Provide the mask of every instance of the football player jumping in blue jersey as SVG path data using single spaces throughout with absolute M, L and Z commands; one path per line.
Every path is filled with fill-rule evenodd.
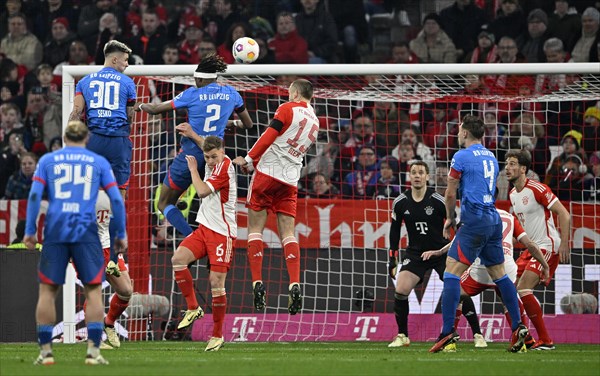
M 27 208 L 26 227 L 24 242 L 28 249 L 33 250 L 37 241 L 36 226 L 42 195 L 47 192 L 49 203 L 45 221 L 43 247 L 38 270 L 39 286 L 39 296 L 36 311 L 36 318 L 40 355 L 33 364 L 48 365 L 55 364 L 52 352 L 52 332 L 56 320 L 55 299 L 60 287 L 65 281 L 66 266 L 72 259 L 80 280 L 84 285 L 84 292 L 87 302 L 85 315 L 89 339 L 85 363 L 91 365 L 109 364 L 102 356 L 99 349 L 103 328 L 104 307 L 101 292 L 105 277 L 103 252 L 97 231 L 95 206 L 100 186 L 106 191 L 110 199 L 117 230 L 116 248 L 121 252 L 125 251 L 127 244 L 125 228 L 125 213 L 124 204 L 108 161 L 99 155 L 84 148 L 88 139 L 88 127 L 80 121 L 70 121 L 64 133 L 65 148 L 45 155 L 40 160 L 34 175 Z
M 187 166 L 186 155 L 193 155 L 199 163 L 198 170 L 204 172 L 204 156 L 199 144 L 199 138 L 209 136 L 217 136 L 222 139 L 226 128 L 234 126 L 244 129 L 252 128 L 253 123 L 240 95 L 232 86 L 217 84 L 217 74 L 226 71 L 227 65 L 218 55 L 210 54 L 202 58 L 194 74 L 196 86 L 187 89 L 178 95 L 172 100 L 158 104 L 141 103 L 135 110 L 146 112 L 153 115 L 184 108 L 188 110 L 188 121 L 177 125 L 175 129 L 182 135 L 181 146 L 182 151 L 178 154 L 171 165 L 162 185 L 159 197 L 158 208 L 173 226 L 181 233 L 186 236 L 192 233 L 192 229 L 182 214 L 175 206 L 179 197 L 190 186 L 192 181 L 191 174 Z M 234 111 L 241 120 L 228 120 Z
M 125 199 L 130 175 L 130 164 L 132 152 L 132 143 L 130 139 L 130 126 L 136 100 L 136 87 L 134 81 L 123 73 L 128 66 L 128 60 L 132 50 L 122 42 L 111 40 L 104 47 L 105 65 L 99 72 L 90 74 L 82 78 L 76 85 L 74 104 L 69 120 L 80 120 L 85 109 L 86 120 L 91 134 L 87 145 L 88 149 L 107 158 L 114 173 L 122 198 Z
M 499 172 L 498 163 L 493 153 L 485 148 L 481 142 L 484 132 L 484 122 L 476 116 L 466 115 L 459 127 L 458 140 L 463 149 L 456 152 L 452 158 L 445 195 L 446 219 L 444 226 L 444 237 L 451 238 L 450 230 L 456 228 L 455 215 L 457 190 L 461 199 L 461 226 L 458 230 L 448 253 L 444 275 L 444 286 L 442 294 L 442 303 L 443 325 L 442 331 L 436 343 L 429 351 L 437 353 L 460 339 L 454 328 L 455 312 L 460 300 L 460 276 L 478 256 L 499 289 L 512 321 L 512 336 L 509 351 L 518 352 L 522 349 L 528 330 L 521 322 L 517 292 L 514 285 L 506 274 L 504 268 L 504 256 L 502 244 L 502 221 L 495 207 L 495 193 L 497 177 Z

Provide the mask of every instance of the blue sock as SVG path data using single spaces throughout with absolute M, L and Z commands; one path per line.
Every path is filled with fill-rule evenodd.
M 50 343 L 51 343 L 52 339 L 53 325 L 37 325 L 38 342 L 40 346 Z
M 448 272 L 444 272 L 444 285 L 442 295 L 442 306 L 443 322 L 442 335 L 448 335 L 454 331 L 454 324 L 456 312 L 460 298 L 460 277 L 457 276 Z
M 87 325 L 88 334 L 88 338 L 93 341 L 95 347 L 99 347 L 100 345 L 101 340 L 102 336 L 102 333 L 104 326 L 103 322 L 88 322 Z
M 174 205 L 168 205 L 165 209 L 163 213 L 168 220 L 179 232 L 185 236 L 187 236 L 193 232 L 192 229 L 183 215 Z
M 507 309 L 512 321 L 512 331 L 516 330 L 518 326 L 521 322 L 521 318 L 520 313 L 518 302 L 518 295 L 516 289 L 514 285 L 505 273 L 505 275 L 494 282 L 500 291 L 502 298 L 504 304 Z

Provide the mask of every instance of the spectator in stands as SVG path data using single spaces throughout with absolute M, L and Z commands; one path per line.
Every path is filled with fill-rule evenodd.
M 583 129 L 583 140 L 582 144 L 584 149 L 586 153 L 592 153 L 600 150 L 600 108 L 593 106 L 586 109 L 583 118 L 584 122 Z
M 358 151 L 358 157 L 354 167 L 354 171 L 347 174 L 344 179 L 343 190 L 342 190 L 344 197 L 348 198 L 361 199 L 372 198 L 376 190 L 376 184 L 379 176 L 376 152 L 374 147 L 370 145 L 363 145 Z
M 570 7 L 570 3 L 574 1 L 564 0 L 554 0 L 555 7 L 555 11 L 549 15 L 549 28 L 553 37 L 555 37 L 561 40 L 566 51 L 571 51 L 575 44 L 576 40 L 575 38 L 577 34 L 581 32 L 581 18 L 575 7 Z
M 409 126 L 409 115 L 399 107 L 399 103 L 388 101 L 378 101 L 374 103 L 373 111 L 374 131 L 378 155 L 382 156 L 389 155 L 399 142 L 399 137 L 401 130 Z
M 594 176 L 588 172 L 588 168 L 580 156 L 576 154 L 571 154 L 566 157 L 560 168 L 560 172 L 558 176 L 550 182 L 549 186 L 560 200 L 573 201 L 587 201 L 590 197 L 591 193 L 591 189 L 594 183 Z
M 129 45 L 132 50 L 133 54 L 138 55 L 143 60 L 144 64 L 160 64 L 162 60 L 162 52 L 163 46 L 169 42 L 166 33 L 162 30 L 165 28 L 158 28 L 161 26 L 159 17 L 155 10 L 151 9 L 146 9 L 142 15 L 142 31 L 139 36 L 134 37 L 130 40 Z
M 336 63 L 336 55 L 338 43 L 337 25 L 331 14 L 328 12 L 323 4 L 319 4 L 319 0 L 301 0 L 302 10 L 296 14 L 295 22 L 299 35 L 305 39 L 308 45 L 309 63 L 313 64 L 332 63 Z
M 571 52 L 572 57 L 571 61 L 576 62 L 587 62 L 594 61 L 591 56 L 595 53 L 595 60 L 598 61 L 597 50 L 597 44 L 600 43 L 600 11 L 594 8 L 590 7 L 583 12 L 581 20 L 582 24 L 581 32 L 580 33 Z
M 313 178 L 310 190 L 306 191 L 305 198 L 321 198 L 328 199 L 337 198 L 339 195 L 339 190 L 332 183 L 329 177 L 324 174 L 316 173 Z
M 32 30 L 38 39 L 43 43 L 48 39 L 55 19 L 60 18 L 66 20 L 67 24 L 76 30 L 79 16 L 79 8 L 72 6 L 71 1 L 55 0 L 48 0 L 45 5 L 41 2 L 40 7 L 36 7 L 36 15 Z
M 22 13 L 22 4 L 21 0 L 6 0 L 5 4 L 6 10 L 2 9 L 2 13 L 0 15 L 0 40 L 4 38 L 8 33 L 8 18 L 12 15 Z
M 564 74 L 553 74 L 549 75 L 545 74 L 540 74 L 536 76 L 535 93 L 542 94 L 548 93 L 562 89 L 568 84 L 572 83 L 575 77 Z M 564 50 L 563 43 L 559 38 L 549 38 L 544 44 L 543 48 L 546 60 L 546 62 L 553 63 L 564 63 L 568 61 L 569 57 L 568 53 Z
M 275 53 L 268 46 L 267 40 L 260 36 L 253 37 L 259 46 L 259 55 L 257 59 L 253 64 L 275 64 L 276 62 L 275 57 Z
M 419 63 L 418 57 L 415 53 L 410 50 L 409 43 L 405 41 L 398 41 L 392 43 L 391 48 L 391 59 L 388 63 L 395 64 L 410 64 Z
M 194 14 L 189 14 L 184 20 L 184 35 L 185 37 L 180 44 L 179 51 L 179 61 L 183 64 L 192 64 L 196 65 L 199 63 L 200 59 L 199 47 L 204 33 L 202 27 L 202 22 L 200 18 Z
M 591 182 L 591 186 L 589 189 L 589 196 L 588 200 L 593 202 L 600 203 L 600 151 L 595 151 L 597 152 L 592 153 L 589 160 L 593 177 L 593 181 Z
M 435 103 L 433 110 L 433 120 L 424 126 L 423 136 L 425 144 L 434 150 L 436 160 L 441 161 L 448 161 L 457 149 L 458 151 L 458 139 L 457 139 L 459 123 L 455 112 L 444 103 Z
M 215 43 L 210 36 L 204 36 L 199 45 L 199 54 L 200 60 L 203 56 L 215 53 L 216 55 L 216 45 Z
M 217 54 L 222 57 L 227 64 L 232 64 L 236 62 L 233 56 L 232 51 L 233 45 L 236 40 L 243 37 L 251 37 L 251 29 L 249 25 L 245 22 L 240 22 L 232 24 L 226 34 L 225 41 L 221 45 L 217 47 Z
M 67 18 L 61 17 L 62 18 L 57 18 L 52 21 L 51 33 L 51 37 L 44 46 L 43 62 L 48 64 L 54 67 L 68 58 L 69 48 L 70 44 L 77 37 L 69 29 L 70 24 Z
M 531 112 L 523 112 L 511 121 L 508 137 L 503 139 L 497 156 L 498 160 L 505 160 L 503 151 L 510 149 L 524 149 L 530 151 L 532 158 L 532 168 L 542 180 L 549 162 L 550 154 L 544 126 L 536 116 Z
M 49 152 L 53 152 L 57 150 L 62 149 L 63 146 L 62 137 L 56 137 L 52 139 L 49 144 L 48 147 Z
M 440 162 L 436 162 L 435 182 L 436 192 L 441 195 L 444 195 L 447 187 L 447 178 L 449 170 L 448 162 L 442 161 Z
M 238 23 L 247 21 L 239 13 L 235 6 L 236 3 L 232 0 L 214 0 L 214 7 L 217 18 L 215 18 L 217 28 L 217 32 L 214 38 L 215 44 L 218 46 L 222 44 L 226 41 L 227 32 L 231 26 Z
M 441 29 L 442 21 L 438 15 L 434 13 L 429 13 L 423 20 L 423 28 L 419 33 L 415 39 L 411 40 L 409 44 L 410 48 L 418 57 L 421 63 L 457 63 L 457 51 L 450 37 Z
M 20 88 L 19 82 L 13 81 L 2 81 L 0 84 L 0 104 L 11 103 L 15 104 L 21 114 L 24 113 L 25 105 L 25 100 L 22 95 L 18 95 Z M 5 61 L 10 61 L 10 59 L 5 59 Z
M 96 44 L 100 30 L 99 26 L 102 15 L 109 12 L 115 14 L 119 20 L 119 24 L 123 24 L 124 22 L 123 12 L 119 6 L 113 5 L 111 0 L 94 0 L 91 4 L 84 6 L 81 10 L 78 21 L 77 28 L 77 33 L 79 37 L 86 45 L 88 52 L 95 53 L 97 48 Z
M 13 103 L 8 102 L 1 105 L 0 108 L 0 145 L 4 146 L 8 145 L 9 136 L 16 131 L 18 131 L 24 127 L 21 121 L 21 114 L 19 109 L 17 105 Z
M 562 153 L 556 156 L 551 162 L 548 167 L 544 181 L 545 184 L 550 185 L 553 181 L 555 182 L 558 176 L 561 175 L 561 171 L 562 166 L 566 161 L 567 157 L 574 154 L 578 155 L 585 163 L 587 159 L 585 152 L 581 147 L 581 142 L 583 136 L 581 132 L 575 130 L 571 130 L 564 135 L 561 142 Z
M 497 148 L 500 146 L 506 131 L 505 127 L 499 124 L 498 123 L 496 112 L 492 109 L 488 109 L 484 114 L 484 135 L 483 142 L 485 147 L 492 152 L 496 152 Z
M 547 27 L 548 23 L 548 18 L 545 12 L 538 8 L 530 12 L 527 19 L 527 31 L 515 39 L 520 52 L 528 63 L 534 63 L 545 62 L 545 56 L 543 48 L 544 42 L 549 38 L 550 34 Z
M 21 156 L 28 152 L 23 145 L 23 134 L 17 131 L 12 131 L 8 137 L 8 143 L 0 149 L 0 197 L 4 197 L 6 185 L 10 176 L 20 169 L 20 160 Z
M 397 159 L 391 156 L 387 156 L 382 158 L 379 164 L 379 177 L 376 183 L 376 191 L 373 198 L 376 199 L 393 199 L 400 195 L 401 191 L 401 185 L 399 177 L 399 164 Z
M 444 9 L 440 12 L 440 16 L 442 23 L 442 28 L 452 41 L 457 50 L 457 61 L 463 61 L 465 57 L 473 51 L 477 45 L 477 41 L 475 37 L 483 25 L 487 23 L 487 17 L 484 11 L 470 0 L 456 0 L 452 5 Z
M 36 168 L 38 157 L 33 153 L 26 152 L 21 155 L 20 162 L 20 169 L 11 175 L 7 182 L 4 195 L 4 199 L 9 199 L 20 200 L 28 198 L 33 180 L 32 179 Z
M 273 39 L 268 42 L 268 48 L 274 52 L 275 62 L 285 64 L 304 64 L 308 63 L 308 46 L 306 40 L 299 35 L 296 29 L 295 20 L 292 14 L 288 12 L 282 12 L 277 16 L 276 33 Z
M 25 66 L 29 72 L 32 70 L 42 61 L 43 55 L 43 47 L 41 43 L 33 34 L 28 31 L 25 14 L 20 13 L 9 16 L 8 21 L 8 35 L 3 38 L 0 43 L 0 50 L 4 53 L 6 57 L 14 61 L 16 64 Z
M 69 47 L 69 53 L 68 60 L 58 64 L 55 68 L 53 72 L 54 76 L 61 78 L 62 76 L 62 67 L 65 65 L 89 65 L 93 63 L 93 59 L 89 55 L 87 48 L 84 42 L 80 40 L 74 40 Z M 60 80 L 57 81 L 60 82 Z
M 92 51 L 95 57 L 95 65 L 104 65 L 104 53 L 103 49 L 106 44 L 107 43 L 112 40 L 123 40 L 122 29 L 119 23 L 119 20 L 116 15 L 110 12 L 107 12 L 102 15 L 99 22 L 99 33 L 95 45 L 96 49 Z
M 399 171 L 399 175 L 401 187 L 401 190 L 407 190 L 410 186 L 410 166 L 414 160 L 422 160 L 416 153 L 416 149 L 411 141 L 407 140 L 403 140 L 399 146 L 398 153 Z
M 400 146 L 408 140 L 413 146 L 416 153 L 416 158 L 422 160 L 428 164 L 432 184 L 435 173 L 435 159 L 431 150 L 428 146 L 424 144 L 421 134 L 417 127 L 413 125 L 409 125 L 401 128 L 401 134 L 400 143 L 392 150 L 390 154 L 397 159 L 400 159 Z
M 368 51 L 369 47 L 369 30 L 365 15 L 365 8 L 362 0 L 329 0 L 325 2 L 327 10 L 331 13 L 336 25 L 339 38 L 343 45 L 343 63 L 360 63 L 360 51 Z
M 340 153 L 341 159 L 341 167 L 344 172 L 350 170 L 354 164 L 356 162 L 359 150 L 362 146 L 367 145 L 374 147 L 375 142 L 373 118 L 372 114 L 368 111 L 364 110 L 358 110 L 353 113 L 349 138 L 343 142 L 343 146 Z
M 35 73 L 37 81 L 37 86 L 42 88 L 49 101 L 58 104 L 61 100 L 61 95 L 59 91 L 59 87 L 53 81 L 54 78 L 53 73 L 53 68 L 48 64 L 41 64 L 36 68 Z
M 27 93 L 27 107 L 23 121 L 24 129 L 24 143 L 26 148 L 31 151 L 40 156 L 47 151 L 46 147 L 51 139 L 61 135 L 62 131 L 62 111 L 60 103 L 49 103 L 46 93 L 41 87 L 34 87 Z
M 475 48 L 469 53 L 468 52 L 463 62 L 476 63 L 492 63 L 496 62 L 498 58 L 497 53 L 498 53 L 497 48 L 495 44 L 495 37 L 493 33 L 488 29 L 488 25 L 483 25 L 483 26 L 477 38 L 477 47 Z
M 501 6 L 495 18 L 490 25 L 490 29 L 493 33 L 499 42 L 505 36 L 515 39 L 520 35 L 527 31 L 526 17 L 519 5 L 518 0 L 501 0 Z
M 491 93 L 515 94 L 517 90 L 517 83 L 519 76 L 515 75 L 508 75 L 505 74 L 501 75 L 489 75 L 484 78 L 484 81 Z M 506 36 L 501 38 L 498 44 L 498 63 L 521 63 L 525 62 L 525 58 L 520 54 L 515 40 L 510 37 Z

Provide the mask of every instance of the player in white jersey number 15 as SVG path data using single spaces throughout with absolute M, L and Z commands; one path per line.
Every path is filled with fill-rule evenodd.
M 310 102 L 313 96 L 313 86 L 308 80 L 298 79 L 293 82 L 288 89 L 289 101 L 278 108 L 268 128 L 260 137 L 245 157 L 238 156 L 233 162 L 247 172 L 255 168 L 247 198 L 248 218 L 248 256 L 253 283 L 254 305 L 257 310 L 263 309 L 266 303 L 265 290 L 262 279 L 263 242 L 262 234 L 267 218 L 267 209 L 277 213 L 278 228 L 290 280 L 289 288 L 288 311 L 293 316 L 302 309 L 302 300 L 300 284 L 300 248 L 294 232 L 297 196 L 297 185 L 305 154 L 316 139 L 319 128 L 319 122 Z

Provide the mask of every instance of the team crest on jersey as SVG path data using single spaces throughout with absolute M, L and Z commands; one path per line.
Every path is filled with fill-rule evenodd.
M 431 215 L 433 214 L 434 210 L 434 208 L 430 206 L 427 206 L 425 209 L 425 213 L 430 216 Z
M 525 195 L 522 199 L 522 201 L 523 205 L 527 205 L 529 200 L 528 199 L 527 195 L 526 197 Z
M 546 194 L 546 198 L 549 202 L 552 198 L 552 194 L 551 192 L 547 192 Z
M 410 259 L 407 258 L 403 260 L 402 265 L 404 265 L 404 266 L 409 264 L 410 263 Z

